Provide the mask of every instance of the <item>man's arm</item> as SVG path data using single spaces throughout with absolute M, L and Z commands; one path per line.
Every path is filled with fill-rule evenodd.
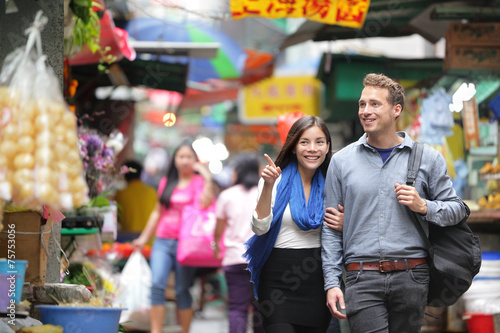
M 456 193 L 454 189 L 450 178 L 447 173 L 447 168 L 446 163 L 442 155 L 433 148 L 431 153 L 435 154 L 434 161 L 429 172 L 429 192 L 430 198 L 426 200 L 427 207 L 427 211 L 424 217 L 428 222 L 431 222 L 440 226 L 448 226 L 457 224 L 466 216 L 466 208 L 461 198 Z

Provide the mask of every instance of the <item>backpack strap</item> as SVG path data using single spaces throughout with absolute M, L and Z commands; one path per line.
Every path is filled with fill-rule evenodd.
M 408 172 L 407 176 L 406 185 L 414 186 L 420 166 L 424 148 L 424 144 L 418 142 L 414 142 L 413 144 L 408 162 Z M 424 230 L 416 213 L 412 211 L 408 208 L 410 210 L 413 222 L 414 222 L 419 233 L 424 240 L 428 249 L 431 249 L 431 244 Z
M 424 148 L 423 144 L 418 142 L 414 142 L 413 145 L 408 162 L 408 171 L 407 176 L 406 185 L 413 186 L 415 185 L 415 181 L 419 170 L 422 157 Z

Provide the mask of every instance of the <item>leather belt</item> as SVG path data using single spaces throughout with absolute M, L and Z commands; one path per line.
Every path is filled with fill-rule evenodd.
M 359 262 L 351 263 L 346 266 L 346 270 L 349 271 L 361 270 L 361 266 L 363 270 L 376 270 L 382 272 L 400 271 L 403 270 L 412 269 L 419 265 L 427 263 L 427 258 L 415 258 L 413 259 L 408 259 L 386 260 L 381 260 L 377 262 Z

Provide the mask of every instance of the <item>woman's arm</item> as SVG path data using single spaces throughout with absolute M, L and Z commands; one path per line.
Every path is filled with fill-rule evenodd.
M 155 232 L 160 217 L 160 213 L 161 205 L 159 201 L 157 201 L 155 207 L 151 213 L 148 219 L 146 226 L 139 237 L 132 242 L 132 245 L 140 250 L 141 250 Z
M 261 177 L 264 179 L 264 183 L 255 211 L 257 214 L 258 219 L 263 219 L 271 214 L 271 206 L 273 186 L 277 179 L 281 174 L 281 169 L 275 165 L 269 156 L 266 154 L 264 155 L 268 162 L 268 164 L 261 173 Z
M 226 221 L 227 220 L 218 218 L 216 224 L 214 232 L 214 242 L 212 245 L 214 252 L 214 257 L 219 258 L 220 258 L 220 246 L 219 246 L 221 239 L 223 233 L 226 227 Z
M 212 175 L 208 169 L 204 165 L 200 163 L 196 163 L 194 168 L 204 179 L 204 183 L 202 191 L 200 195 L 199 202 L 201 208 L 204 209 L 211 205 L 215 197 L 214 192 L 214 187 L 212 181 Z

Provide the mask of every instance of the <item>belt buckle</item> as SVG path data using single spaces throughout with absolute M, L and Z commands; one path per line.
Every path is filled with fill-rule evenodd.
M 379 271 L 383 273 L 391 272 L 392 270 L 388 269 L 390 270 L 385 270 L 383 267 L 383 263 L 390 262 L 392 261 L 390 260 L 380 260 L 379 263 Z

